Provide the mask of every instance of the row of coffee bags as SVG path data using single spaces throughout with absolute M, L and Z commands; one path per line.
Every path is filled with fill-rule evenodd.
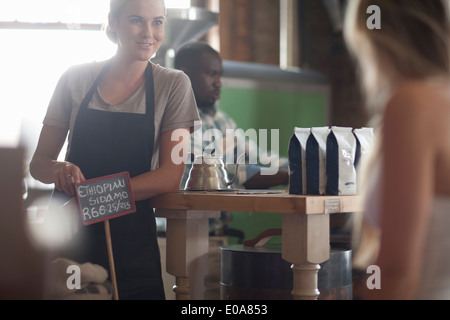
M 370 128 L 355 129 L 346 127 L 316 127 L 312 128 L 295 128 L 289 147 L 289 162 L 290 170 L 289 193 L 300 195 L 357 195 L 357 168 L 372 148 L 375 139 L 374 130 Z

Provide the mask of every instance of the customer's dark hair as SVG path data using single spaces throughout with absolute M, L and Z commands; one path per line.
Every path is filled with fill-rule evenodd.
M 218 52 L 209 45 L 208 43 L 195 41 L 196 42 L 190 42 L 184 45 L 177 50 L 174 62 L 174 68 L 179 69 L 188 67 L 192 67 L 196 63 L 196 59 L 204 53 L 213 54 L 220 56 Z

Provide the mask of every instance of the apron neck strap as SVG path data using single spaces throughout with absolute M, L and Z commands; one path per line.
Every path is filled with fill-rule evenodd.
M 85 97 L 80 107 L 80 109 L 87 109 L 87 107 L 93 96 L 98 86 L 105 75 L 109 69 L 112 63 L 112 59 L 106 62 L 106 63 L 97 77 L 94 82 L 89 91 Z
M 152 64 L 149 61 L 145 72 L 146 102 L 146 114 L 152 116 L 154 115 L 155 100 L 154 87 L 154 81 Z M 108 71 L 112 63 L 112 59 L 108 60 L 95 80 L 89 91 L 85 97 L 80 107 L 82 109 L 87 109 L 87 108 L 101 81 L 105 75 Z
M 153 117 L 154 116 L 155 104 L 155 99 L 154 80 L 152 64 L 149 61 L 145 72 L 146 81 L 145 83 L 146 89 L 146 114 L 151 116 Z

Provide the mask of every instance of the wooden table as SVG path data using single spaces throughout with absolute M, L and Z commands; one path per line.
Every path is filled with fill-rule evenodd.
M 254 213 L 282 213 L 282 258 L 292 264 L 293 276 L 293 298 L 298 300 L 311 299 L 317 299 L 320 293 L 318 289 L 318 272 L 321 264 L 329 259 L 330 249 L 330 223 L 329 214 L 353 212 L 361 212 L 361 205 L 358 196 L 302 196 L 290 195 L 283 192 L 249 191 L 206 192 L 181 192 L 168 194 L 152 199 L 151 206 L 155 208 L 156 216 L 167 219 L 167 256 L 166 260 L 167 272 L 176 278 L 174 289 L 177 300 L 202 300 L 204 289 L 203 280 L 207 270 L 207 260 L 209 244 L 209 235 L 208 218 L 219 218 L 221 211 L 247 212 Z

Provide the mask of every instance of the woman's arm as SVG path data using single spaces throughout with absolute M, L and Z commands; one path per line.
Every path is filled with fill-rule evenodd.
M 190 141 L 190 130 L 186 128 L 169 131 L 161 135 L 160 150 L 160 165 L 159 169 L 145 173 L 131 179 L 131 186 L 135 200 L 138 201 L 145 200 L 163 194 L 173 192 L 178 192 L 185 167 L 187 157 L 187 153 L 180 154 L 176 151 L 183 150 L 187 151 Z M 181 156 L 183 161 L 179 160 Z
M 393 299 L 411 299 L 415 297 L 421 274 L 423 245 L 426 239 L 430 207 L 434 192 L 434 167 L 436 137 L 439 137 L 439 127 L 433 119 L 437 115 L 432 111 L 433 103 L 427 95 L 418 88 L 412 87 L 402 90 L 391 100 L 386 109 L 384 120 L 383 137 L 383 146 L 382 203 L 381 207 L 382 221 L 382 233 L 379 257 L 377 263 L 381 270 L 381 290 L 373 290 L 370 298 Z
M 75 195 L 74 184 L 84 181 L 85 179 L 80 169 L 72 163 L 66 162 L 62 162 L 56 161 L 64 144 L 67 134 L 67 129 L 44 125 L 42 129 L 37 147 L 30 164 L 30 174 L 36 179 L 46 184 L 50 184 L 54 183 L 57 189 L 65 192 L 69 195 Z

